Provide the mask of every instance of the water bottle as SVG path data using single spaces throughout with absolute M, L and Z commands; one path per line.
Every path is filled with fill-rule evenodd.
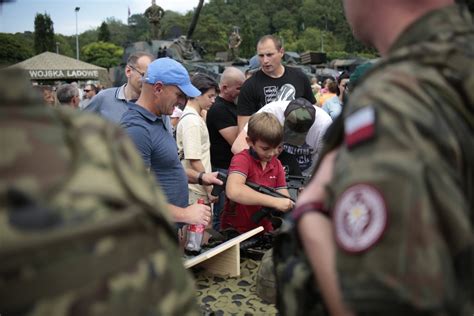
M 198 254 L 201 249 L 201 243 L 203 238 L 205 227 L 206 226 L 201 224 L 195 225 L 191 224 L 187 226 L 187 238 L 185 246 L 185 249 L 187 253 L 196 254 Z M 205 203 L 204 199 L 200 198 L 197 202 L 199 204 L 205 204 Z

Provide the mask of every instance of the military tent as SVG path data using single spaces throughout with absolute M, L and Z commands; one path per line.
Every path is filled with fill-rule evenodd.
M 52 80 L 78 81 L 79 80 L 98 80 L 102 83 L 108 85 L 110 84 L 110 80 L 107 69 L 62 55 L 50 52 L 45 52 L 11 66 L 9 67 L 18 67 L 26 70 L 29 75 L 31 80 L 39 81 Z

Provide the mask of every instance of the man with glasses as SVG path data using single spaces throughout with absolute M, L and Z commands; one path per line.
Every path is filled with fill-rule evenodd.
M 128 82 L 120 87 L 109 88 L 102 91 L 90 101 L 89 105 L 84 108 L 85 111 L 96 113 L 112 122 L 119 123 L 124 112 L 128 110 L 127 102 L 135 102 L 140 95 L 142 84 L 141 80 L 148 66 L 154 58 L 151 54 L 143 52 L 135 52 L 129 56 L 125 70 L 125 74 Z
M 96 92 L 96 86 L 92 84 L 87 84 L 83 90 L 84 94 L 83 95 L 83 99 L 80 103 L 79 107 L 82 109 L 83 109 L 88 106 L 92 99 L 97 93 Z
M 173 219 L 178 223 L 201 224 L 207 225 L 211 218 L 210 206 L 195 203 L 188 207 L 188 182 L 207 185 L 223 183 L 216 179 L 216 173 L 200 173 L 192 169 L 184 169 L 179 159 L 176 142 L 165 123 L 162 116 L 167 117 L 172 114 L 175 106 L 186 104 L 188 97 L 196 97 L 201 94 L 199 90 L 191 84 L 188 72 L 181 64 L 171 58 L 161 58 L 152 62 L 148 67 L 147 72 L 143 78 L 141 93 L 136 103 L 128 103 L 129 109 L 123 116 L 120 123 L 135 144 L 145 163 L 156 179 L 165 193 Z

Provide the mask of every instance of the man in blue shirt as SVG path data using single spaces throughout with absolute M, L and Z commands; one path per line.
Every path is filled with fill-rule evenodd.
M 135 52 L 129 56 L 125 70 L 125 74 L 127 78 L 127 83 L 119 87 L 115 87 L 103 90 L 99 94 L 92 98 L 89 104 L 84 109 L 84 111 L 96 113 L 106 119 L 115 123 L 119 123 L 122 116 L 128 109 L 128 102 L 135 102 L 140 95 L 142 83 L 141 79 L 145 73 L 148 66 L 154 58 L 151 54 L 143 52 Z
M 214 174 L 199 173 L 193 170 L 184 170 L 178 156 L 177 145 L 162 117 L 172 114 L 175 106 L 179 104 L 185 104 L 188 97 L 196 97 L 200 95 L 200 91 L 191 84 L 188 72 L 181 64 L 169 58 L 161 58 L 152 62 L 143 78 L 141 93 L 136 103 L 128 103 L 129 110 L 122 115 L 121 124 L 134 142 L 146 165 L 155 176 L 167 198 L 172 216 L 176 222 L 207 225 L 211 217 L 210 206 L 198 204 L 188 205 L 188 180 L 192 183 L 206 184 L 219 183 Z

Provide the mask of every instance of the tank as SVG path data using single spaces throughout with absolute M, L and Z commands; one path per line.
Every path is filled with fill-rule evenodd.
M 156 39 L 151 39 L 147 41 L 141 41 L 132 43 L 125 48 L 121 66 L 112 68 L 112 72 L 114 86 L 118 86 L 124 84 L 127 80 L 125 76 L 125 68 L 128 57 L 133 53 L 139 51 L 143 51 L 152 54 L 155 58 L 168 57 L 172 58 L 182 63 L 190 73 L 200 72 L 205 73 L 213 77 L 217 80 L 225 67 L 224 63 L 208 62 L 204 62 L 201 56 L 205 53 L 205 49 L 197 42 L 191 38 L 198 22 L 200 13 L 205 0 L 200 0 L 198 5 L 195 10 L 193 17 L 186 34 L 170 40 Z

